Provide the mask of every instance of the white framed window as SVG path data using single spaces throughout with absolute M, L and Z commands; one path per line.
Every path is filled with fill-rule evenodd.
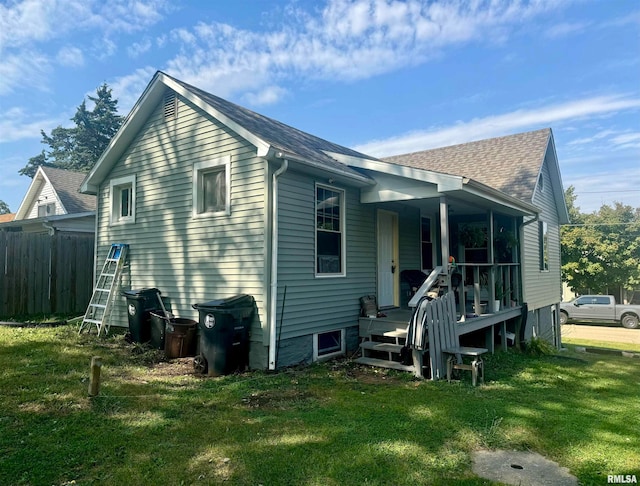
M 315 193 L 316 241 L 315 247 L 316 277 L 346 276 L 346 271 L 345 259 L 346 251 L 345 224 L 345 191 L 337 188 L 316 184 Z
M 321 333 L 317 333 L 313 335 L 313 361 L 328 359 L 345 354 L 346 350 L 345 335 L 345 329 L 339 329 L 337 330 Z
M 37 208 L 37 213 L 38 217 L 42 217 L 55 215 L 56 211 L 56 204 L 54 203 L 47 203 L 43 204 L 39 204 Z
M 193 218 L 224 215 L 230 215 L 230 168 L 231 156 L 225 156 L 208 161 L 195 163 L 193 169 Z
M 112 225 L 130 223 L 135 223 L 136 189 L 136 175 L 112 179 L 110 182 L 111 206 L 111 219 L 110 221 Z
M 423 270 L 430 270 L 434 268 L 433 263 L 433 247 L 431 234 L 432 230 L 431 220 L 429 217 L 421 216 L 421 262 Z
M 539 221 L 539 252 L 540 271 L 549 271 L 549 245 L 548 224 L 543 221 Z

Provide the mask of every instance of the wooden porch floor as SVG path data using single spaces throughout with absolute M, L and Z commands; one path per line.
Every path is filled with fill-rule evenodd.
M 512 307 L 513 308 L 504 309 L 494 313 L 483 314 L 476 317 L 468 317 L 463 320 L 458 321 L 458 331 L 460 335 L 464 335 L 481 330 L 485 330 L 485 346 L 492 352 L 494 352 L 495 327 L 499 327 L 498 332 L 500 332 L 502 346 L 506 349 L 506 322 L 522 315 L 522 306 Z M 368 339 L 371 334 L 379 334 L 383 332 L 398 331 L 406 331 L 408 324 L 413 312 L 412 309 L 400 308 L 393 308 L 380 311 L 387 316 L 385 317 L 372 318 L 362 317 L 359 320 L 360 337 Z

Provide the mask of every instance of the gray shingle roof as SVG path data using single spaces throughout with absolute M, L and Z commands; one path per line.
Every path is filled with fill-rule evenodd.
M 383 158 L 385 161 L 401 165 L 470 178 L 519 199 L 531 203 L 538 177 L 551 136 L 551 130 L 547 128 L 539 130 L 472 142 L 435 149 Z
M 96 197 L 78 192 L 81 185 L 86 176 L 86 173 L 77 172 L 49 167 L 41 167 L 56 191 L 58 196 L 68 213 L 71 214 L 93 211 L 96 209 Z
M 320 163 L 328 168 L 336 169 L 362 177 L 368 178 L 363 172 L 339 162 L 324 153 L 324 151 L 337 153 L 355 157 L 371 159 L 375 158 L 315 136 L 245 108 L 211 94 L 177 79 L 167 75 L 177 83 L 193 93 L 217 110 L 231 119 L 269 144 L 275 149 L 299 157 L 304 160 L 308 160 Z

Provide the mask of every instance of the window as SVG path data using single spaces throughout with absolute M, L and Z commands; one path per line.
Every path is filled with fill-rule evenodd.
M 43 217 L 48 216 L 55 215 L 56 210 L 56 206 L 55 203 L 45 203 L 47 204 L 42 204 L 38 205 L 37 213 L 38 217 Z
M 344 260 L 344 191 L 317 185 L 316 190 L 316 276 L 345 275 Z
M 431 222 L 430 218 L 422 217 L 421 220 L 421 242 L 422 270 L 429 270 L 433 269 L 433 257 L 431 237 Z
M 576 300 L 576 304 L 581 305 L 610 305 L 611 303 L 609 297 L 605 296 L 583 296 Z
M 549 244 L 548 237 L 548 227 L 547 222 L 539 221 L 539 247 L 540 271 L 549 271 L 549 259 L 548 248 Z
M 193 179 L 193 216 L 197 217 L 221 215 L 230 215 L 230 156 L 225 156 L 211 161 L 203 162 L 194 164 Z
M 122 224 L 131 222 L 135 222 L 135 189 L 136 181 L 135 176 L 112 179 L 110 183 L 111 203 L 111 224 Z
M 314 356 L 313 357 L 314 361 L 320 359 L 325 359 L 344 354 L 346 349 L 345 346 L 345 330 L 343 329 L 322 333 L 314 334 L 313 349 Z
M 544 192 L 544 178 L 542 172 L 539 176 L 538 181 L 538 185 L 540 192 Z

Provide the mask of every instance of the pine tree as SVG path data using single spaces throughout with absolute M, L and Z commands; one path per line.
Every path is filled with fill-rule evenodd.
M 59 126 L 53 129 L 49 135 L 41 131 L 42 143 L 48 147 L 39 154 L 29 159 L 27 164 L 19 173 L 33 178 L 39 166 L 53 167 L 71 170 L 89 172 L 121 125 L 123 118 L 117 114 L 117 100 L 113 100 L 111 90 L 106 83 L 96 90 L 96 97 L 88 97 L 94 105 L 93 110 L 88 110 L 84 99 L 78 107 L 76 113 L 72 119 L 75 124 L 73 128 L 66 128 Z

